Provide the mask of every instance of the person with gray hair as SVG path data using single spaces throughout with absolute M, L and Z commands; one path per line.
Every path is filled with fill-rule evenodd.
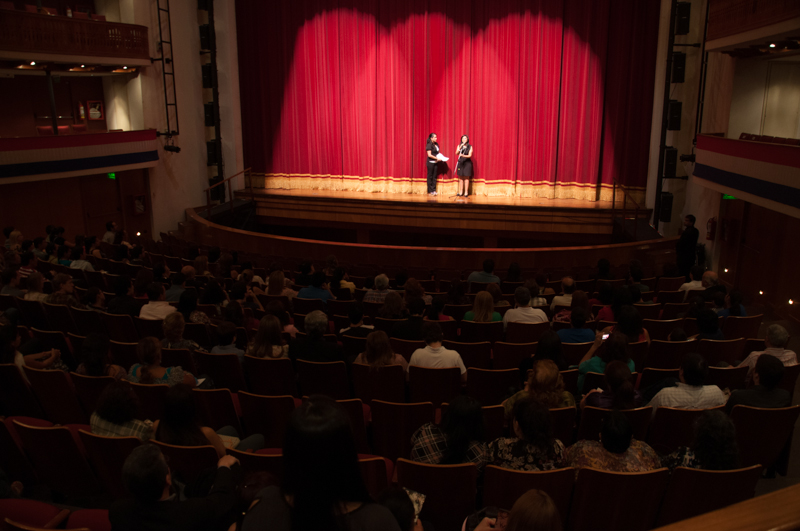
M 111 506 L 108 514 L 112 529 L 121 531 L 199 530 L 225 529 L 236 520 L 236 507 L 238 500 L 236 493 L 235 469 L 239 467 L 239 460 L 229 454 L 218 460 L 212 488 L 206 497 L 195 497 L 180 501 L 172 489 L 173 478 L 168 465 L 158 446 L 151 444 L 143 444 L 132 451 L 125 461 L 122 471 L 123 482 L 133 497 L 116 501 Z
M 368 290 L 364 296 L 363 302 L 384 303 L 386 296 L 389 292 L 389 280 L 386 274 L 380 274 L 375 277 L 374 281 L 375 289 Z
M 769 355 L 774 356 L 780 360 L 784 366 L 789 366 L 798 365 L 796 353 L 785 348 L 789 341 L 790 337 L 788 331 L 782 326 L 777 324 L 773 324 L 768 327 L 766 334 L 765 341 L 766 350 L 762 351 L 753 351 L 739 366 L 748 366 L 747 382 L 752 382 L 754 368 L 758 359 L 761 355 Z
M 335 342 L 326 340 L 324 336 L 329 330 L 328 316 L 323 312 L 316 309 L 305 317 L 304 324 L 305 336 L 298 335 L 297 339 L 289 347 L 289 358 L 294 362 L 298 360 L 317 362 L 324 362 L 345 361 L 349 363 L 354 360 L 345 360 L 342 348 Z

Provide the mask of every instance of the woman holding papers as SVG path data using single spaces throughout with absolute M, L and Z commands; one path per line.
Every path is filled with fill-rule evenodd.
M 456 172 L 459 179 L 459 185 L 458 196 L 468 197 L 469 193 L 469 181 L 473 174 L 473 164 L 471 160 L 473 153 L 473 148 L 469 142 L 469 138 L 466 134 L 461 137 L 461 143 L 457 148 L 456 152 L 458 159 Z
M 439 152 L 439 147 L 437 141 L 437 136 L 435 133 L 431 133 L 428 138 L 426 146 L 427 162 L 427 190 L 429 195 L 436 196 L 437 168 L 437 164 L 442 158 Z

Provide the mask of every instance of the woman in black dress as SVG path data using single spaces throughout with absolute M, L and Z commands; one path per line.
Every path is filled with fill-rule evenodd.
M 469 187 L 469 181 L 473 176 L 473 164 L 471 160 L 473 153 L 473 148 L 469 143 L 469 139 L 467 135 L 461 136 L 461 143 L 457 148 L 458 163 L 456 172 L 459 179 L 459 183 L 458 196 L 468 197 Z
M 429 195 L 437 196 L 436 187 L 437 176 L 436 174 L 438 161 L 437 156 L 439 153 L 439 147 L 437 141 L 437 136 L 435 133 L 431 133 L 428 138 L 426 146 L 427 163 L 427 191 Z

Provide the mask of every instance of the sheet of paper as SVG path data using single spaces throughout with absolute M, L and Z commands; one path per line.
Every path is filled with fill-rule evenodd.
M 198 379 L 197 380 L 197 386 L 199 386 L 203 384 L 206 379 L 207 378 L 200 378 Z
M 439 153 L 437 156 L 437 160 L 441 161 L 445 161 L 445 162 L 449 160 L 449 158 Z

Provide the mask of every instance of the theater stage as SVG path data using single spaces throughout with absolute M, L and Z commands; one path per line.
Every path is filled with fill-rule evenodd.
M 382 193 L 318 190 L 293 190 L 254 188 L 252 194 L 255 204 L 255 214 L 260 224 L 271 228 L 270 233 L 283 226 L 287 236 L 301 236 L 313 226 L 320 236 L 312 239 L 326 239 L 323 233 L 328 232 L 339 241 L 342 236 L 355 243 L 437 246 L 468 246 L 490 248 L 611 244 L 615 218 L 622 215 L 622 202 L 618 199 L 615 206 L 611 201 L 592 201 L 564 199 L 473 196 L 460 201 L 455 197 L 400 193 Z M 241 199 L 251 199 L 251 192 L 247 189 L 236 192 Z M 638 210 L 638 219 L 649 219 L 651 210 Z M 624 217 L 631 219 L 637 215 L 629 203 Z

